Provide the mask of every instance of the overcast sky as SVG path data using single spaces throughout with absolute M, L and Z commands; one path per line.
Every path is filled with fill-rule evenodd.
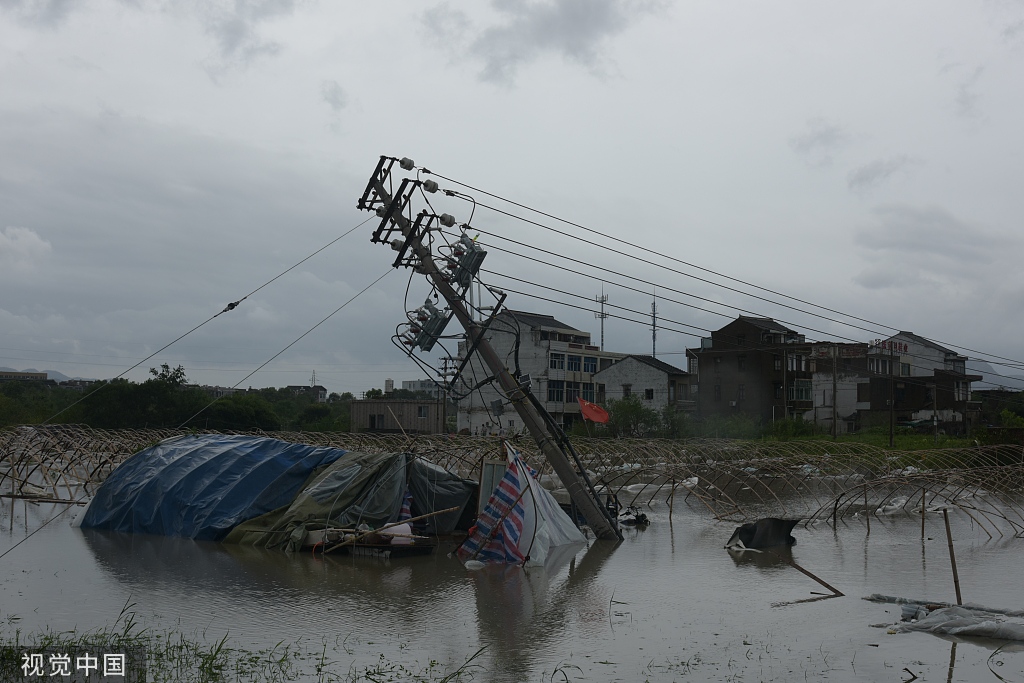
M 965 2 L 753 3 L 586 0 L 355 3 L 308 0 L 0 0 L 0 366 L 58 370 L 70 376 L 111 378 L 366 219 L 354 206 L 380 154 L 405 156 L 438 173 L 681 260 L 838 311 L 789 304 L 866 327 L 858 330 L 781 306 L 775 293 L 755 299 L 479 208 L 472 226 L 559 253 L 552 257 L 480 236 L 555 265 L 491 251 L 484 267 L 593 299 L 603 288 L 611 303 L 650 314 L 651 296 L 620 287 L 652 288 L 596 268 L 602 267 L 658 285 L 660 318 L 672 329 L 716 329 L 743 310 L 784 320 L 814 339 L 870 340 L 898 328 L 973 350 L 971 356 L 1024 359 L 1024 270 L 1019 266 L 1024 210 L 1024 1 Z M 388 270 L 395 254 L 369 242 L 369 223 L 127 375 L 139 381 L 158 363 L 182 364 L 192 381 L 232 386 Z M 241 386 L 307 384 L 312 374 L 331 391 L 361 391 L 425 374 L 388 341 L 404 314 L 408 271 L 394 271 Z M 546 313 L 600 336 L 593 312 L 510 294 L 510 308 Z M 607 320 L 606 349 L 649 354 L 650 325 Z M 700 337 L 662 329 L 657 338 L 659 357 L 683 366 L 682 350 Z M 494 284 L 594 308 L 589 302 L 489 275 Z M 715 276 L 602 239 L 613 247 L 712 281 Z M 437 206 L 469 221 L 469 203 L 450 199 Z M 429 287 L 418 277 L 410 285 L 409 306 L 420 304 Z M 668 299 L 723 312 L 714 316 Z

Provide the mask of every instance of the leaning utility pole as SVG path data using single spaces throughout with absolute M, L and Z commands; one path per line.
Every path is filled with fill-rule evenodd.
M 466 331 L 468 348 L 475 348 L 497 381 L 503 395 L 512 405 L 567 490 L 573 502 L 586 519 L 598 538 L 606 540 L 622 540 L 621 536 L 608 510 L 598 502 L 592 487 L 587 486 L 562 449 L 553 439 L 542 418 L 530 401 L 529 386 L 514 379 L 484 335 L 484 326 L 475 321 L 466 307 L 463 298 L 435 262 L 430 247 L 422 242 L 436 222 L 447 227 L 453 226 L 456 220 L 446 213 L 439 216 L 422 211 L 413 222 L 404 215 L 413 191 L 419 189 L 434 193 L 439 188 L 435 182 L 404 179 L 396 193 L 389 192 L 391 167 L 397 161 L 404 170 L 412 170 L 415 166 L 412 160 L 382 156 L 357 207 L 362 210 L 374 210 L 383 221 L 370 241 L 388 243 L 399 253 L 393 266 L 406 265 L 427 276 Z M 457 281 L 461 272 L 461 262 L 456 265 L 451 281 Z M 472 272 L 458 284 L 472 286 Z M 397 230 L 404 239 L 388 239 Z M 413 255 L 412 260 L 406 256 L 410 251 Z M 424 334 L 425 326 L 418 333 Z

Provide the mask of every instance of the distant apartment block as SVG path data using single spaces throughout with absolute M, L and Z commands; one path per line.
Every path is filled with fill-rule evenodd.
M 316 403 L 327 403 L 328 393 L 326 388 L 320 385 L 290 385 L 285 388 L 296 395 L 309 395 Z
M 428 393 L 436 397 L 442 393 L 442 390 L 438 383 L 430 379 L 422 379 L 418 380 L 403 380 L 401 388 L 404 390 Z
M 47 381 L 47 373 L 33 372 L 0 371 L 0 381 Z

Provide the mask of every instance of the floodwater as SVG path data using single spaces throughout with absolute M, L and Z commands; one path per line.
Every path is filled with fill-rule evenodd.
M 942 515 L 928 515 L 926 538 L 922 541 L 919 516 L 874 517 L 868 530 L 862 519 L 796 530 L 792 559 L 846 595 L 802 603 L 829 591 L 787 564 L 760 553 L 736 558 L 722 548 L 735 527 L 677 504 L 670 520 L 668 507 L 657 503 L 646 511 L 652 522 L 646 530 L 626 529 L 623 543 L 592 542 L 555 555 L 544 568 L 491 567 L 470 572 L 445 554 L 388 561 L 363 557 L 294 555 L 159 537 L 109 534 L 70 528 L 68 514 L 39 529 L 56 508 L 19 502 L 13 508 L 3 503 L 0 552 L 39 530 L 0 560 L 0 625 L 16 614 L 22 634 L 44 628 L 81 631 L 113 624 L 127 601 L 133 604 L 139 626 L 178 630 L 216 642 L 226 634 L 233 646 L 258 649 L 298 641 L 319 652 L 326 642 L 330 666 L 339 676 L 376 664 L 380 657 L 419 672 L 435 660 L 451 672 L 483 647 L 474 681 L 907 681 L 1024 681 L 1024 650 L 1000 641 L 950 640 L 923 633 L 889 634 L 883 626 L 899 621 L 900 607 L 862 600 L 872 592 L 953 603 L 955 596 Z M 950 514 L 963 601 L 1001 608 L 1024 609 L 1024 538 L 989 538 L 959 512 Z

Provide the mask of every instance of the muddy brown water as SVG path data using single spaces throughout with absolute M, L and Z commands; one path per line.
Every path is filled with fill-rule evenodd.
M 878 625 L 898 622 L 900 607 L 861 599 L 873 593 L 952 602 L 955 598 L 942 515 L 929 515 L 923 542 L 919 516 L 874 517 L 869 532 L 862 520 L 796 529 L 792 559 L 846 594 L 841 597 L 798 603 L 828 591 L 785 563 L 763 554 L 735 557 L 722 548 L 736 526 L 678 506 L 670 518 L 667 506 L 656 504 L 647 511 L 652 523 L 646 530 L 626 529 L 622 544 L 596 542 L 559 551 L 544 568 L 491 567 L 469 572 L 442 551 L 431 556 L 387 561 L 364 557 L 293 555 L 170 538 L 88 532 L 69 527 L 69 514 L 41 529 L 0 560 L 0 618 L 27 633 L 44 628 L 81 631 L 113 624 L 128 600 L 141 627 L 179 630 L 215 642 L 226 634 L 234 646 L 255 649 L 296 642 L 317 651 L 327 642 L 329 662 L 339 676 L 385 660 L 421 672 L 433 659 L 450 672 L 480 649 L 474 681 L 907 681 L 999 681 L 1024 681 L 1024 650 L 998 641 L 959 640 L 951 661 L 952 640 L 921 633 L 891 634 Z M 952 513 L 953 534 L 964 601 L 990 606 L 1024 609 L 1024 538 L 989 538 L 962 513 Z M 17 503 L 13 511 L 4 503 L 0 553 L 19 541 L 53 515 L 53 506 Z

